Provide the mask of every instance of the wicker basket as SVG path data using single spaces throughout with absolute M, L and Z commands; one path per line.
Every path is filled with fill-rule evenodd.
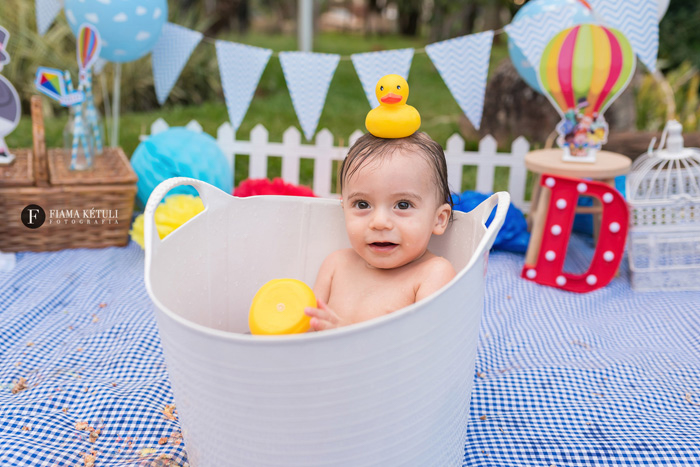
M 69 248 L 95 248 L 126 245 L 133 211 L 137 178 L 121 148 L 105 148 L 103 155 L 95 158 L 94 168 L 81 172 L 68 170 L 70 155 L 68 151 L 59 149 L 46 150 L 40 97 L 36 96 L 32 98 L 33 150 L 15 150 L 16 159 L 10 166 L 0 166 L 0 250 L 8 252 L 27 251 L 51 251 Z M 45 222 L 39 228 L 28 228 L 23 222 L 21 216 L 23 210 L 30 205 L 39 205 L 45 213 Z

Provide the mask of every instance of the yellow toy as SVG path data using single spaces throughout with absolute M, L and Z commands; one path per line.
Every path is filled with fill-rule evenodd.
M 369 112 L 366 118 L 365 124 L 368 131 L 374 136 L 384 138 L 403 138 L 411 135 L 419 129 L 421 124 L 420 113 L 413 107 L 406 104 L 409 93 L 409 88 L 405 79 L 395 74 L 389 74 L 381 78 L 376 85 L 375 92 L 380 105 Z
M 249 313 L 249 326 L 252 334 L 261 335 L 273 335 L 303 333 L 310 329 L 310 317 L 303 312 L 306 307 L 317 307 L 317 302 L 313 291 L 304 282 L 294 279 L 275 279 L 268 282 L 259 289 L 253 299 Z

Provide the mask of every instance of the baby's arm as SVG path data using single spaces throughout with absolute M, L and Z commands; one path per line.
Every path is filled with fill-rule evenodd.
M 441 288 L 455 277 L 456 273 L 452 265 L 447 259 L 440 257 L 435 257 L 428 263 L 425 277 L 416 292 L 416 302 L 430 295 Z
M 311 329 L 314 331 L 329 329 L 341 326 L 350 323 L 344 323 L 334 311 L 328 308 L 326 304 L 330 299 L 331 288 L 333 277 L 337 264 L 341 262 L 341 254 L 339 250 L 327 256 L 319 270 L 315 284 L 313 289 L 317 299 L 318 308 L 307 307 L 304 312 L 311 317 Z

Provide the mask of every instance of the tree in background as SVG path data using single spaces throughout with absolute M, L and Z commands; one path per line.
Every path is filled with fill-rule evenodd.
M 420 22 L 423 6 L 423 0 L 396 0 L 398 12 L 398 24 L 400 34 L 413 37 L 418 35 L 419 31 Z
M 220 32 L 225 31 L 234 31 L 240 34 L 245 34 L 249 30 L 250 24 L 250 7 L 249 0 L 178 0 L 180 7 L 186 10 L 194 8 L 198 8 L 205 12 L 208 16 L 215 18 L 210 27 L 204 33 L 208 35 L 215 35 Z
M 696 0 L 672 0 L 660 25 L 660 42 L 659 57 L 666 61 L 666 68 L 675 68 L 688 59 L 696 69 L 700 67 L 700 2 Z

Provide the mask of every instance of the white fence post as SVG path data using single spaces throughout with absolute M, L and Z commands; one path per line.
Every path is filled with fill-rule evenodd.
M 283 142 L 282 147 L 286 149 L 282 155 L 282 178 L 289 183 L 299 184 L 301 147 L 301 134 L 296 127 L 290 127 L 283 133 Z
M 250 153 L 249 174 L 249 178 L 267 178 L 267 159 L 268 153 L 267 149 L 268 141 L 268 131 L 263 125 L 257 124 L 250 133 L 251 148 Z
M 349 149 L 347 146 L 333 146 L 334 136 L 325 128 L 317 134 L 315 144 L 301 144 L 301 132 L 295 127 L 288 128 L 283 135 L 282 143 L 269 142 L 268 130 L 259 123 L 251 131 L 249 141 L 236 140 L 235 133 L 229 123 L 225 123 L 217 130 L 217 142 L 230 164 L 233 173 L 235 169 L 235 158 L 237 154 L 250 156 L 248 178 L 265 178 L 267 174 L 267 157 L 272 156 L 280 156 L 282 160 L 282 177 L 287 183 L 300 184 L 300 158 L 307 157 L 314 159 L 313 189 L 316 195 L 335 198 L 337 194 L 331 193 L 332 169 L 334 160 L 342 161 Z M 454 134 L 447 141 L 445 149 L 448 172 L 448 182 L 452 191 L 461 192 L 463 168 L 466 165 L 477 166 L 476 191 L 487 193 L 494 191 L 495 167 L 509 167 L 508 189 L 513 204 L 524 211 L 529 209 L 529 202 L 524 201 L 527 172 L 524 165 L 524 158 L 530 147 L 526 139 L 521 136 L 514 140 L 511 146 L 511 153 L 498 153 L 496 141 L 491 135 L 485 136 L 479 143 L 479 151 L 465 151 L 465 141 L 460 135 Z M 156 134 L 167 130 L 169 126 L 164 120 L 158 119 L 151 126 L 151 134 Z M 349 145 L 354 144 L 364 133 L 357 129 L 349 136 Z M 195 121 L 191 121 L 186 127 L 195 131 L 202 131 L 201 125 Z
M 314 168 L 313 189 L 319 196 L 326 197 L 332 196 L 331 189 L 331 182 L 332 162 L 334 153 L 333 142 L 333 136 L 328 129 L 323 129 L 316 135 L 316 156 L 314 159 Z

